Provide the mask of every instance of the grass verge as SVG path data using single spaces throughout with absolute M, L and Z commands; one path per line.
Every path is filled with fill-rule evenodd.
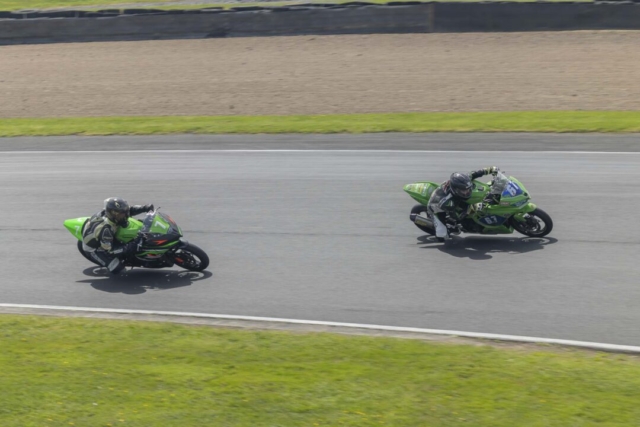
M 0 320 L 0 424 L 4 427 L 47 426 L 305 426 L 506 426 L 640 426 L 638 395 L 640 388 L 640 361 L 637 357 L 574 351 L 538 351 L 438 344 L 402 339 L 227 330 L 198 326 L 88 319 L 1 315 Z
M 422 113 L 362 114 L 332 115 L 266 116 L 206 116 L 124 117 L 21 119 L 0 119 L 0 137 L 25 136 L 82 135 L 146 135 L 169 134 L 216 134 L 335 133 L 412 132 L 609 132 L 613 133 L 640 132 L 640 111 L 619 112 L 613 111 L 543 111 L 539 112 Z

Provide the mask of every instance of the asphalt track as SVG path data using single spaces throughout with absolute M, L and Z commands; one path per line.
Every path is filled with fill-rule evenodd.
M 416 327 L 564 339 L 640 346 L 640 273 L 637 213 L 640 209 L 640 145 L 638 136 L 568 135 L 388 135 L 346 136 L 194 136 L 129 138 L 0 138 L 0 171 L 3 220 L 2 227 L 0 302 L 9 303 L 195 312 Z M 454 170 L 465 171 L 494 164 L 523 181 L 536 203 L 553 217 L 556 226 L 548 239 L 531 239 L 516 235 L 501 237 L 465 236 L 443 246 L 427 238 L 407 219 L 414 202 L 401 190 L 405 183 L 422 180 L 443 180 Z M 64 219 L 88 215 L 99 209 L 102 199 L 116 194 L 136 203 L 153 202 L 182 225 L 186 238 L 208 251 L 212 262 L 207 274 L 137 270 L 115 280 L 99 274 L 76 251 L 74 238 L 61 226 Z

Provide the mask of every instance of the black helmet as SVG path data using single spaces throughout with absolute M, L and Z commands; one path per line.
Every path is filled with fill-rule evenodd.
M 126 227 L 128 223 L 128 219 L 130 215 L 130 207 L 127 201 L 123 199 L 115 197 L 105 199 L 104 204 L 105 214 L 108 219 L 114 223 L 118 225 Z
M 468 174 L 455 172 L 450 177 L 449 183 L 452 193 L 456 196 L 465 199 L 467 199 L 471 197 L 473 186 L 472 182 Z

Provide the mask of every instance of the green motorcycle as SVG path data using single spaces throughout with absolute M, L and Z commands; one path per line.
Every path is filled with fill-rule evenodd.
M 525 189 L 524 185 L 512 176 L 507 177 L 500 170 L 490 183 L 483 183 L 477 180 L 473 180 L 473 192 L 468 202 L 468 208 L 459 208 L 447 217 L 446 225 L 450 234 L 471 233 L 488 235 L 505 234 L 511 234 L 514 230 L 529 237 L 543 237 L 549 234 L 553 227 L 553 223 L 549 215 L 530 201 L 530 193 Z M 432 193 L 440 186 L 436 183 L 424 181 L 405 185 L 403 190 L 420 203 L 411 209 L 410 220 L 421 230 L 428 234 L 435 235 L 435 229 L 431 212 L 427 212 L 427 206 Z M 482 202 L 489 192 L 500 195 L 499 204 L 486 206 Z
M 142 222 L 134 218 L 129 218 L 127 227 L 120 227 L 116 234 L 116 239 L 123 243 L 134 240 L 140 233 L 146 237 L 140 244 L 137 251 L 122 260 L 126 267 L 164 268 L 176 265 L 191 271 L 203 271 L 209 266 L 209 259 L 206 253 L 200 248 L 184 239 L 180 228 L 170 216 L 155 210 L 147 213 L 145 218 Z M 64 226 L 78 239 L 77 246 L 81 254 L 88 260 L 100 266 L 88 253 L 83 250 L 82 237 L 83 228 L 90 217 L 80 217 L 64 221 Z

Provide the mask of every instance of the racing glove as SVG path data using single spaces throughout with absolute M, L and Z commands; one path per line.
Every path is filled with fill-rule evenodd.
M 146 212 L 153 211 L 154 209 L 154 205 L 152 204 L 147 204 L 142 206 L 142 210 L 143 208 L 145 213 Z
M 499 168 L 495 166 L 490 167 L 486 168 L 485 167 L 485 172 L 488 174 L 496 175 L 499 171 Z

